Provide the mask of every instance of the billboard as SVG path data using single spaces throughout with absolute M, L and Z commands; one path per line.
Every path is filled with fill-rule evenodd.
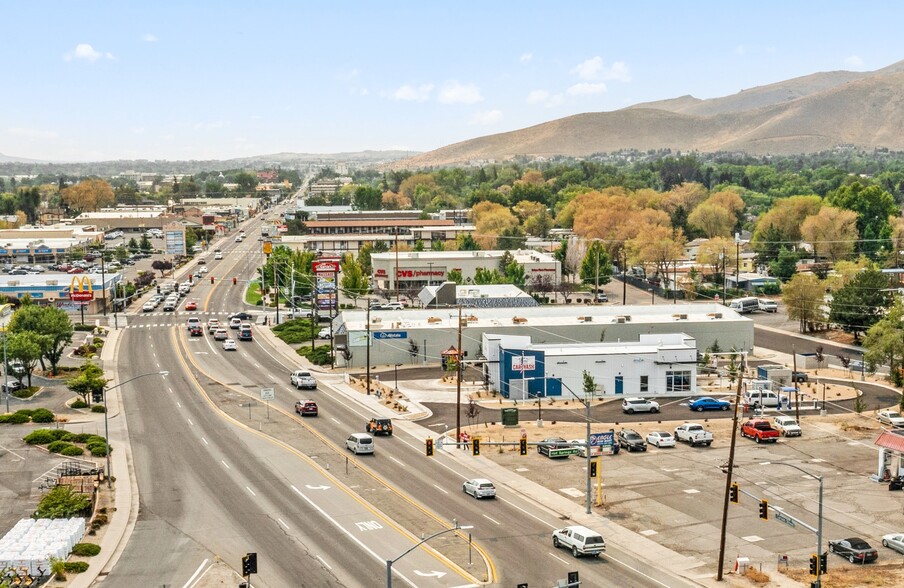
M 185 227 L 178 224 L 171 224 L 164 227 L 164 237 L 165 251 L 167 255 L 186 255 L 186 244 Z
M 314 273 L 338 273 L 340 270 L 340 263 L 338 259 L 336 260 L 319 260 L 312 262 L 312 269 Z
M 92 285 L 90 276 L 84 275 L 86 276 L 75 275 L 72 279 L 69 290 L 69 300 L 76 302 L 87 302 L 94 299 L 93 285 Z

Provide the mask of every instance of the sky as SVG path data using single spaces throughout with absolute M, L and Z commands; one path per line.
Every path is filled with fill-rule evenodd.
M 4 29 L 0 51 L 0 154 L 51 161 L 219 159 L 284 152 L 324 153 L 394 149 L 425 151 L 479 136 L 515 130 L 578 113 L 616 110 L 633 104 L 688 95 L 707 99 L 815 72 L 837 70 L 872 71 L 904 59 L 899 23 L 904 22 L 904 2 L 794 1 L 725 2 L 467 0 L 421 1 L 134 1 L 36 0 L 4 3 Z

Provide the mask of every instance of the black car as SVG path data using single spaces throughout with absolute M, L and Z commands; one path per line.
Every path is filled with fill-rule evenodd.
M 249 313 L 245 312 L 240 312 L 228 317 L 231 319 L 236 318 L 243 321 L 249 321 L 253 319 L 253 315 Z
M 381 434 L 383 435 L 392 436 L 393 430 L 391 419 L 385 418 L 372 418 L 366 425 L 366 432 L 375 435 Z
M 565 448 L 570 448 L 572 444 L 560 437 L 553 438 L 548 438 L 543 440 L 537 444 L 537 448 L 538 454 L 550 456 L 550 450 Z
M 642 437 L 633 429 L 621 429 L 618 434 L 618 442 L 621 448 L 626 448 L 629 452 L 638 451 L 647 451 L 646 443 Z
M 854 537 L 835 541 L 829 541 L 828 546 L 829 551 L 847 559 L 852 563 L 866 563 L 875 561 L 878 557 L 878 552 L 865 541 L 858 537 Z

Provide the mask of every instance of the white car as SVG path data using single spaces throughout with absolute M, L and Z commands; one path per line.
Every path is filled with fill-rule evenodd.
M 463 484 L 463 492 L 472 496 L 477 499 L 484 498 L 496 498 L 496 489 L 494 485 L 490 480 L 482 478 L 477 478 L 465 481 Z
M 575 558 L 585 555 L 595 556 L 597 557 L 606 550 L 606 545 L 602 535 L 584 526 L 572 526 L 554 531 L 552 535 L 553 547 L 558 548 L 563 547 L 570 550 Z
M 237 348 L 235 340 L 231 339 L 225 339 L 223 342 L 223 349 L 226 350 L 230 350 L 235 351 Z
M 320 329 L 317 336 L 318 339 L 329 339 L 331 336 L 331 329 L 327 327 Z
M 891 410 L 884 410 L 877 413 L 878 420 L 882 423 L 895 427 L 904 427 L 904 419 L 899 412 Z
M 208 319 L 207 326 L 208 332 L 212 333 L 221 327 L 219 320 L 215 318 Z
M 764 312 L 773 313 L 777 312 L 777 302 L 773 300 L 760 298 L 757 302 L 758 302 L 758 309 Z
M 676 443 L 675 437 L 671 433 L 663 431 L 656 431 L 649 433 L 646 437 L 646 442 L 659 448 L 664 447 L 675 447 Z
M 786 416 L 778 416 L 773 419 L 773 427 L 781 432 L 785 437 L 800 436 L 802 435 L 802 429 L 794 417 Z
M 238 329 L 242 326 L 242 322 L 241 319 L 237 318 L 232 318 L 229 322 L 229 328 L 232 329 Z
M 209 270 L 208 269 L 206 266 L 201 266 L 199 270 L 199 273 L 202 274 L 207 274 Z
M 151 301 L 147 301 L 143 306 L 143 312 L 150 312 L 156 309 L 156 304 Z
M 657 402 L 637 397 L 631 398 L 623 398 L 622 409 L 624 413 L 633 414 L 636 412 L 643 412 L 658 413 L 660 409 L 660 406 Z

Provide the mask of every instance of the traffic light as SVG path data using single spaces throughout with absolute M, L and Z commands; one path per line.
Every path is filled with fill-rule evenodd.
M 768 500 L 762 499 L 759 505 L 759 518 L 764 520 L 768 520 Z
M 597 470 L 597 462 L 595 461 L 591 461 L 590 465 L 589 476 L 592 478 L 596 478 L 598 473 Z
M 188 279 L 189 283 L 193 283 L 193 274 L 189 274 L 188 277 Z
M 572 572 L 568 572 L 567 577 L 567 584 L 570 586 L 576 586 L 580 584 L 579 575 L 579 571 L 574 571 Z
M 161 286 L 157 284 L 156 289 L 157 294 L 161 294 Z
M 434 442 L 432 438 L 427 438 L 426 441 L 426 456 L 430 457 L 434 455 Z
M 736 483 L 732 483 L 729 489 L 729 495 L 731 503 L 739 503 L 739 485 Z
M 233 277 L 233 285 L 236 285 L 237 283 L 237 278 L 235 277 Z
M 214 284 L 215 278 L 214 280 L 214 276 L 210 276 L 210 283 L 213 284 Z
M 522 455 L 527 455 L 527 439 L 525 438 L 521 438 L 519 444 L 519 454 Z
M 257 554 L 253 552 L 246 554 L 242 559 L 242 575 L 246 577 L 252 574 L 257 574 Z
M 819 555 L 819 568 L 820 574 L 827 574 L 827 553 L 823 551 L 823 553 Z
M 475 438 L 472 442 L 472 455 L 477 456 L 481 455 L 480 454 L 480 440 Z
M 818 576 L 819 558 L 818 554 L 812 554 L 809 559 L 809 572 L 811 575 Z

